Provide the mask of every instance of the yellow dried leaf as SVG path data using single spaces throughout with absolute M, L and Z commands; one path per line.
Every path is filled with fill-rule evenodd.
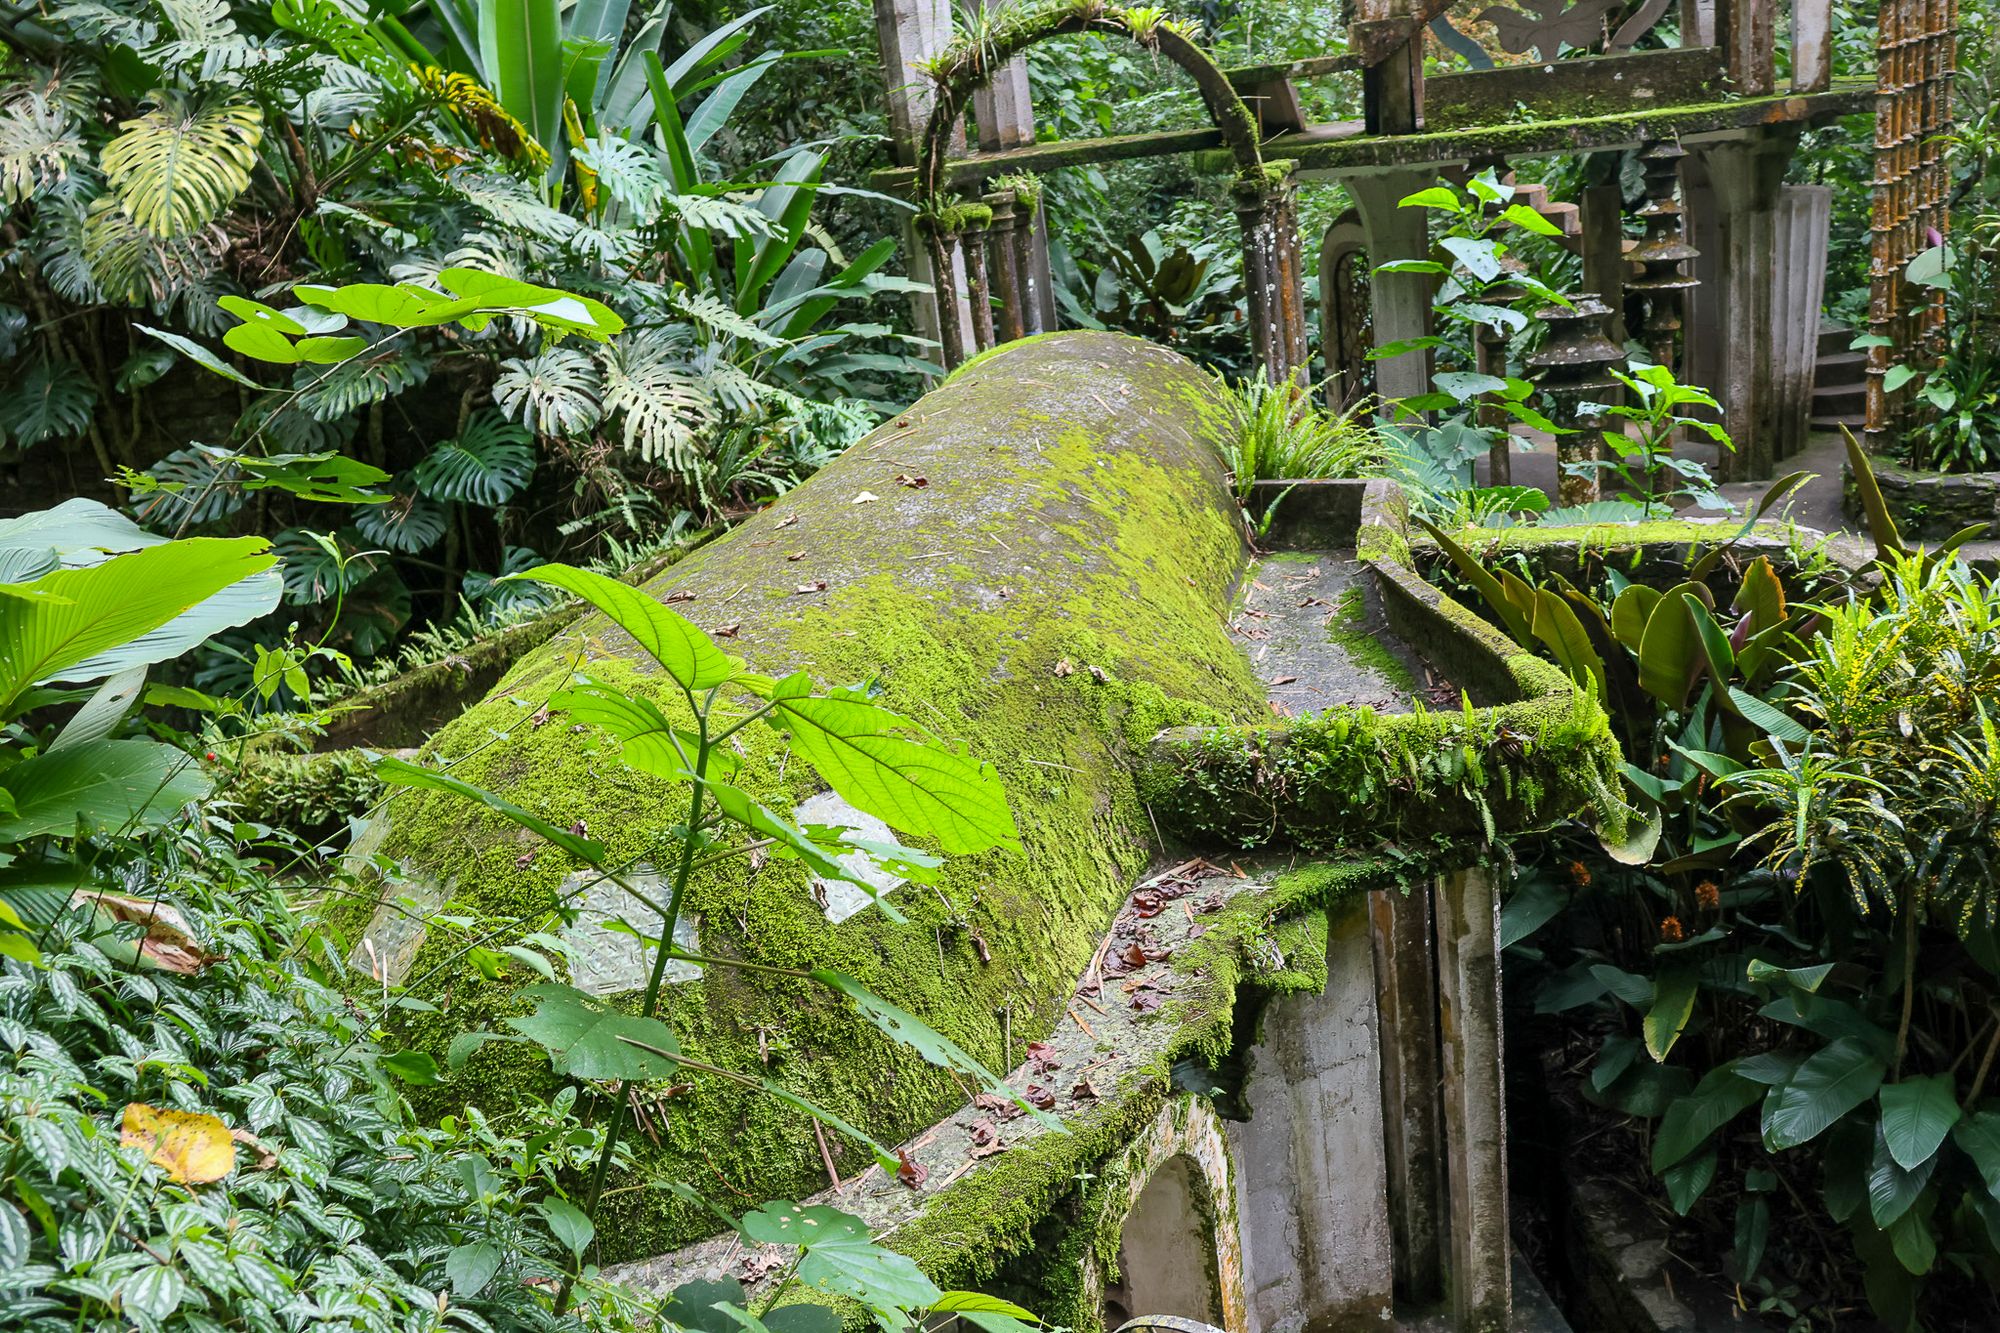
M 142 1103 L 131 1103 L 125 1108 L 120 1139 L 121 1146 L 145 1148 L 151 1162 L 164 1168 L 172 1180 L 186 1184 L 210 1183 L 226 1177 L 236 1166 L 236 1146 L 229 1127 L 219 1118 L 205 1114 L 156 1108 Z

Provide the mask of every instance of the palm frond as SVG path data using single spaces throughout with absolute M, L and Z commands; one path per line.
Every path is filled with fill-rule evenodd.
M 263 131 L 261 109 L 246 103 L 219 103 L 197 108 L 172 97 L 163 97 L 156 107 L 121 125 L 121 133 L 106 146 L 100 160 L 110 185 L 134 223 L 161 237 L 183 236 L 217 217 L 247 188 Z

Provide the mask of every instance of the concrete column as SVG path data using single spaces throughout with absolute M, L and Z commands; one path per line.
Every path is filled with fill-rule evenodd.
M 1679 376 L 1683 382 L 1707 389 L 1719 397 L 1723 392 L 1723 288 L 1724 260 L 1720 211 L 1706 165 L 1697 154 L 1691 154 L 1680 162 L 1684 231 L 1689 244 L 1701 253 L 1686 266 L 1699 285 L 1683 293 L 1683 336 Z M 1707 409 L 1694 409 L 1694 414 L 1719 419 Z
M 1382 1118 L 1388 1206 L 1396 1295 L 1418 1305 L 1435 1304 L 1443 1295 L 1444 1249 L 1443 1145 L 1441 1123 L 1438 1017 L 1430 892 L 1392 887 L 1369 894 L 1381 1067 Z
M 1427 259 L 1430 247 L 1426 209 L 1398 207 L 1398 201 L 1434 183 L 1434 171 L 1407 169 L 1353 177 L 1348 183 L 1366 235 L 1371 267 L 1401 259 Z M 1429 274 L 1372 274 L 1371 279 L 1372 323 L 1375 346 L 1380 347 L 1431 333 L 1433 284 Z M 1427 351 L 1414 351 L 1375 362 L 1377 391 L 1385 398 L 1413 397 L 1430 391 L 1431 359 Z
M 1233 1163 L 1251 1328 L 1389 1328 L 1393 1286 L 1391 1229 L 1385 1205 L 1384 1123 L 1374 1006 L 1376 999 L 1367 902 L 1354 898 L 1329 911 L 1328 985 L 1322 994 L 1289 996 L 1273 1002 L 1262 1016 L 1259 1042 L 1248 1054 L 1243 1094 L 1250 1118 L 1227 1125 Z
M 899 164 L 908 166 L 916 163 L 918 143 L 934 99 L 932 83 L 918 66 L 947 47 L 953 39 L 952 0 L 875 0 L 875 13 L 891 135 Z M 940 293 L 952 294 L 949 302 L 956 324 L 956 345 L 969 346 L 973 336 L 962 261 L 956 261 L 941 283 L 933 263 L 933 251 L 906 214 L 903 227 L 903 251 L 909 278 L 933 286 L 933 294 L 912 294 L 912 310 L 918 333 L 950 344 L 939 321 Z
M 1796 133 L 1766 132 L 1744 140 L 1706 145 L 1701 149 L 1721 219 L 1721 382 L 1708 386 L 1723 403 L 1725 425 L 1735 443 L 1735 452 L 1721 460 L 1725 480 L 1761 480 L 1772 475 L 1777 424 L 1775 325 L 1779 196 L 1787 164 L 1796 142 Z
M 1830 225 L 1832 190 L 1829 186 L 1788 185 L 1781 188 L 1777 204 L 1777 242 L 1773 258 L 1778 270 L 1773 286 L 1775 342 L 1774 365 L 1774 459 L 1782 460 L 1800 451 L 1807 442 L 1818 347 L 1819 319 L 1823 296 Z
M 1445 1163 L 1450 1228 L 1448 1290 L 1456 1333 L 1507 1333 L 1511 1315 L 1511 1248 L 1508 1220 L 1505 1101 L 1502 1049 L 1497 884 L 1485 869 L 1476 867 L 1445 875 L 1436 881 L 1434 905 L 1437 949 Z
M 1031 89 L 1025 57 L 1018 57 L 1002 68 L 986 89 L 975 92 L 973 106 L 980 151 L 996 151 L 1032 144 L 1037 140 Z M 1056 313 L 1049 267 L 1046 220 L 1038 200 L 1032 232 L 1020 242 L 1018 253 L 1030 279 L 1024 284 L 1037 305 L 1034 317 L 1023 322 L 1037 329 L 1055 329 Z M 997 0 L 986 0 L 986 9 L 997 8 Z
M 1583 291 L 1595 294 L 1613 309 L 1607 325 L 1607 334 L 1621 346 L 1628 336 L 1624 314 L 1624 286 L 1626 266 L 1623 256 L 1623 194 L 1615 172 L 1615 154 L 1612 177 L 1608 183 L 1590 186 L 1582 190 L 1580 200 Z

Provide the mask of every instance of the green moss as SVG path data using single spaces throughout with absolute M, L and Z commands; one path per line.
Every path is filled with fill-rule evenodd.
M 239 818 L 285 828 L 310 837 L 344 827 L 349 819 L 363 815 L 381 795 L 381 785 L 373 773 L 373 757 L 357 750 L 341 750 L 318 754 L 300 754 L 274 750 L 254 750 L 245 755 L 230 780 L 227 793 Z
M 1263 695 L 1222 623 L 1244 551 L 1211 437 L 1220 409 L 1188 410 L 1209 380 L 1175 355 L 1111 335 L 1069 334 L 996 350 L 982 375 L 954 379 L 766 512 L 647 586 L 655 596 L 692 595 L 676 607 L 707 626 L 741 622 L 731 648 L 770 673 L 804 667 L 825 682 L 877 681 L 887 703 L 999 767 L 1028 853 L 957 858 L 934 892 L 900 891 L 905 927 L 868 914 L 829 926 L 794 863 L 717 867 L 689 887 L 706 952 L 784 966 L 837 966 L 994 1066 L 1004 1060 L 998 1013 L 1011 1005 L 1015 1042 L 1046 1032 L 1153 844 L 1154 829 L 1131 776 L 1143 745 L 1162 726 L 1248 722 L 1263 710 Z M 685 792 L 628 770 L 560 718 L 537 725 L 537 710 L 575 672 L 677 706 L 624 636 L 593 616 L 518 663 L 489 698 L 440 734 L 429 748 L 466 780 L 497 790 L 559 826 L 583 819 L 617 862 L 664 858 Z M 757 1070 L 761 1038 L 785 1051 L 765 1069 L 786 1086 L 894 1142 L 963 1100 L 957 1083 L 894 1046 L 834 997 L 809 984 L 715 968 L 698 984 L 673 987 L 669 1015 L 690 1055 L 728 1068 Z M 806 1194 L 825 1182 L 810 1124 L 778 1103 L 697 1076 L 692 1090 L 667 1102 L 598 1225 L 608 1260 L 660 1253 L 711 1229 L 712 1217 L 646 1185 L 685 1180 L 727 1201 Z M 570 865 L 488 811 L 438 793 L 399 796 L 385 850 L 481 916 L 546 929 Z M 433 931 L 414 963 L 440 1012 L 408 1018 L 408 1039 L 432 1051 L 509 1011 L 512 984 L 478 983 L 453 962 L 461 938 Z M 471 1101 L 499 1113 L 520 1093 L 553 1087 L 544 1059 L 524 1047 L 490 1044 L 424 1103 L 435 1114 Z M 783 810 L 820 787 L 765 728 L 741 732 L 742 786 Z M 893 472 L 915 468 L 931 481 L 921 492 L 893 485 Z M 798 594 L 803 580 L 825 581 L 824 593 Z M 836 1144 L 844 1173 L 859 1161 Z
M 1388 682 L 1401 692 L 1408 693 L 1418 688 L 1416 680 L 1402 659 L 1384 645 L 1380 637 L 1367 628 L 1367 611 L 1365 594 L 1359 586 L 1352 586 L 1341 596 L 1327 625 L 1329 640 L 1337 645 L 1357 664 Z
M 1028 335 L 1022 338 L 1000 344 L 969 356 L 948 374 L 944 382 L 948 384 L 962 377 L 969 371 L 1004 353 L 1020 347 L 1064 336 L 1060 331 L 1051 331 Z

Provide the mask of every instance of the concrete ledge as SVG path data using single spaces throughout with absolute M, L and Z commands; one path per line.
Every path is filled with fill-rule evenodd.
M 2000 522 L 2000 472 L 1949 474 L 1914 469 L 1880 457 L 1870 460 L 1885 504 L 1905 538 L 1943 540 L 1974 524 Z M 1842 466 L 1843 511 L 1851 520 L 1862 521 L 1863 515 L 1851 468 Z

